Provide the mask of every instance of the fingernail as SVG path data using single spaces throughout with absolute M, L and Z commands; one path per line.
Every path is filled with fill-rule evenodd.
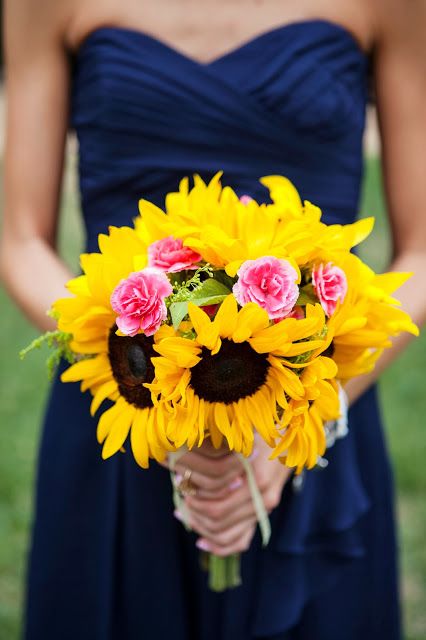
M 207 552 L 211 551 L 211 547 L 207 541 L 202 539 L 198 539 L 196 543 L 197 548 L 199 548 L 199 549 Z
M 258 456 L 259 455 L 259 451 L 256 447 L 252 452 L 248 459 L 251 461 L 255 460 Z
M 174 481 L 176 486 L 180 485 L 181 481 L 182 482 L 183 477 L 180 473 L 176 473 L 174 477 Z
M 183 521 L 183 516 L 180 511 L 176 510 L 175 509 L 174 514 L 175 518 L 181 522 Z
M 242 486 L 243 482 L 242 478 L 240 477 L 238 477 L 232 481 L 229 485 L 229 489 L 231 490 L 235 490 Z

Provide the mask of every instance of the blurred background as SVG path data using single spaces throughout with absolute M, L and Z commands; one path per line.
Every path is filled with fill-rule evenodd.
M 4 290 L 0 288 L 0 418 L 2 442 L 0 458 L 0 640 L 15 640 L 19 639 L 27 552 L 32 515 L 32 506 L 36 459 L 42 418 L 49 386 L 44 365 L 46 353 L 34 353 L 23 363 L 17 353 L 38 334 L 8 298 Z M 424 333 L 384 375 L 380 384 L 382 410 L 396 477 L 402 572 L 402 592 L 406 633 L 405 640 L 426 640 L 426 546 L 424 542 L 426 531 L 426 439 L 425 435 L 426 397 L 425 389 L 426 337 Z M 360 216 L 374 215 L 377 219 L 374 233 L 363 246 L 362 257 L 374 268 L 380 270 L 386 266 L 390 257 L 389 236 L 381 183 L 380 152 L 374 111 L 369 111 L 365 145 L 366 149 L 365 174 Z M 76 144 L 71 137 L 67 149 L 67 159 L 63 190 L 60 232 L 60 253 L 75 272 L 78 268 L 78 255 L 83 245 L 83 236 L 79 218 L 76 178 Z M 2 164 L 4 140 L 4 94 L 0 74 L 0 160 Z M 0 188 L 0 218 L 2 210 L 2 192 Z

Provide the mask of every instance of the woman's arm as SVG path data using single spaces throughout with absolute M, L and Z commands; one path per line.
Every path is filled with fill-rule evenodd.
M 5 194 L 3 228 L 0 250 L 0 266 L 2 278 L 11 295 L 32 321 L 42 330 L 51 328 L 53 322 L 45 315 L 52 301 L 65 293 L 64 284 L 71 275 L 56 253 L 56 240 L 58 211 L 68 113 L 69 70 L 66 52 L 62 43 L 63 26 L 65 22 L 64 5 L 53 0 L 7 0 L 5 4 L 5 46 L 7 77 L 7 106 L 4 190 Z
M 409 313 L 416 324 L 421 325 L 426 321 L 426 70 L 426 3 L 421 1 L 407 2 L 403 0 L 381 0 L 380 7 L 377 48 L 375 58 L 375 69 L 377 105 L 382 144 L 383 173 L 388 212 L 391 224 L 393 243 L 393 261 L 389 269 L 399 271 L 414 271 L 414 276 L 395 294 L 401 301 L 403 309 Z M 350 402 L 354 402 L 378 377 L 412 338 L 406 333 L 395 339 L 393 348 L 385 350 L 371 374 L 353 379 L 346 386 Z

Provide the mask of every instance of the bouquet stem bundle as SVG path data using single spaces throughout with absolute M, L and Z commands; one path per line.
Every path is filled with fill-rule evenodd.
M 218 556 L 208 552 L 201 552 L 201 566 L 209 573 L 209 587 L 214 591 L 219 592 L 239 586 L 241 582 L 241 554 L 235 554 L 225 557 Z M 245 471 L 249 488 L 254 505 L 261 534 L 263 547 L 269 543 L 271 532 L 270 522 L 249 460 L 239 455 L 240 460 Z M 174 470 L 179 459 L 189 451 L 185 447 L 174 453 L 169 454 L 169 464 L 173 489 L 174 506 L 182 515 L 185 528 L 191 530 L 187 511 L 184 500 L 179 491 L 179 487 L 176 483 Z

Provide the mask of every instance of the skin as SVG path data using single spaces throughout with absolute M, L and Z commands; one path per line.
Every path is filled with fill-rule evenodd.
M 423 283 L 426 266 L 426 182 L 423 175 L 426 162 L 426 121 L 424 107 L 426 103 L 426 0 L 348 0 L 341 4 L 332 0 L 290 0 L 285 3 L 274 0 L 219 0 L 211 5 L 197 0 L 162 0 L 166 12 L 158 11 L 159 3 L 142 3 L 138 0 L 100 0 L 91 3 L 86 0 L 5 0 L 5 16 L 8 109 L 5 160 L 5 211 L 0 250 L 0 270 L 5 286 L 27 316 L 43 331 L 52 327 L 52 321 L 44 315 L 54 299 L 64 295 L 64 284 L 72 275 L 58 256 L 56 245 L 59 202 L 68 116 L 69 70 L 69 50 L 76 50 L 88 34 L 99 26 L 122 26 L 150 33 L 196 61 L 209 61 L 261 33 L 282 24 L 314 18 L 323 18 L 341 24 L 350 31 L 363 49 L 374 51 L 373 67 L 383 151 L 384 183 L 393 237 L 394 256 L 390 269 L 415 272 L 415 276 L 397 293 L 403 306 L 420 326 L 426 318 L 426 290 Z M 224 449 L 216 451 L 207 442 L 202 449 L 187 454 L 180 459 L 176 471 L 192 470 L 192 480 L 199 489 L 196 496 L 187 498 L 191 527 L 200 534 L 199 545 L 220 555 L 243 551 L 250 545 L 255 528 L 255 514 L 241 465 L 236 457 Z M 268 461 L 269 449 L 260 439 L 256 445 L 258 453 L 252 464 L 268 512 L 278 505 L 284 485 L 293 472 L 276 461 Z M 404 335 L 382 357 L 373 373 L 351 381 L 346 387 L 351 403 L 362 394 L 407 344 L 409 337 Z

